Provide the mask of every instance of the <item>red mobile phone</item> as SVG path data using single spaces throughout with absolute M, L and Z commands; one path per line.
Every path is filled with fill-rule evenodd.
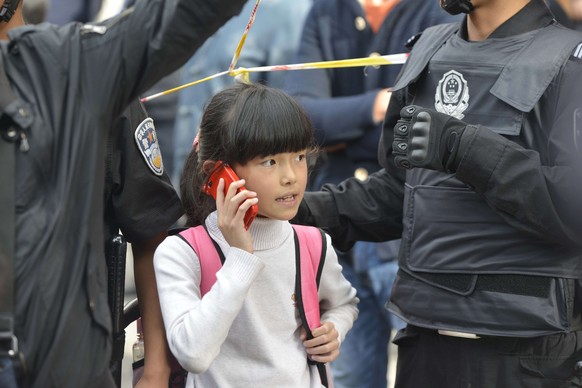
M 216 199 L 217 188 L 220 178 L 223 178 L 225 183 L 224 192 L 225 195 L 231 183 L 240 179 L 229 165 L 219 160 L 216 165 L 203 189 L 205 193 Z M 247 231 L 256 216 L 258 212 L 258 206 L 254 203 L 247 211 L 244 218 L 244 224 Z M 239 188 L 237 192 L 245 189 L 244 185 L 243 187 Z

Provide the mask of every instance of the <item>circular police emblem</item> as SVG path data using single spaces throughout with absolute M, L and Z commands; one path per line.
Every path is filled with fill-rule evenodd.
M 134 136 L 138 147 L 148 166 L 153 173 L 159 176 L 163 174 L 164 170 L 162 158 L 157 136 L 153 120 L 151 118 L 147 118 L 136 128 Z
M 468 108 L 469 90 L 467 83 L 462 74 L 454 70 L 451 70 L 443 75 L 438 85 L 435 96 L 435 109 L 439 112 L 447 114 L 460 120 L 464 118 L 463 112 Z

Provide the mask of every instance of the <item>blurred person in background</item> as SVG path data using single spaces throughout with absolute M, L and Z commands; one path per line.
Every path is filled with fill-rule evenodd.
M 48 6 L 48 11 L 46 17 L 46 22 L 62 25 L 72 21 L 76 21 L 84 23 L 95 21 L 104 2 L 101 0 L 50 0 Z
M 312 0 L 263 0 L 258 9 L 255 21 L 247 37 L 237 66 L 246 68 L 269 65 L 290 64 L 298 45 L 304 19 L 312 4 Z M 204 107 L 211 97 L 233 83 L 232 77 L 222 77 L 181 90 L 178 94 L 178 107 L 174 133 L 174 169 L 171 181 L 178 187 L 183 166 L 190 151 L 193 140 L 197 134 Z M 184 66 L 181 84 L 186 84 L 228 69 L 255 4 L 252 0 L 245 7 L 239 16 L 232 19 L 210 38 Z M 251 81 L 264 83 L 272 87 L 283 88 L 287 72 L 257 73 L 251 74 Z

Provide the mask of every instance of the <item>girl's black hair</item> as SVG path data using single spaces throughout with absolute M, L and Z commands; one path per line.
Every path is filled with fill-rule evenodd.
M 311 122 L 306 112 L 294 99 L 281 90 L 260 84 L 237 84 L 216 94 L 209 102 L 203 115 L 199 131 L 199 149 L 191 151 L 185 164 L 180 184 L 182 201 L 187 217 L 187 225 L 193 226 L 202 224 L 209 213 L 215 210 L 215 200 L 201 191 L 208 178 L 208 173 L 203 168 L 204 161 L 223 161 L 227 163 L 244 165 L 252 159 L 286 152 L 295 152 L 305 149 L 311 150 L 313 141 L 313 130 Z

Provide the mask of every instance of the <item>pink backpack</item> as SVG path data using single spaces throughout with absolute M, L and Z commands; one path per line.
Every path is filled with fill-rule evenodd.
M 295 293 L 302 323 L 306 330 L 308 339 L 313 338 L 311 330 L 320 326 L 320 316 L 318 292 L 318 288 L 323 267 L 325 261 L 327 245 L 324 232 L 314 227 L 298 225 L 293 225 L 295 241 L 296 263 L 296 286 Z M 216 281 L 216 274 L 221 268 L 225 258 L 219 247 L 209 235 L 204 226 L 199 226 L 186 229 L 178 234 L 190 245 L 200 259 L 201 271 L 201 296 L 205 295 Z M 329 388 L 334 387 L 328 365 L 307 360 L 309 363 L 317 366 L 322 384 Z

